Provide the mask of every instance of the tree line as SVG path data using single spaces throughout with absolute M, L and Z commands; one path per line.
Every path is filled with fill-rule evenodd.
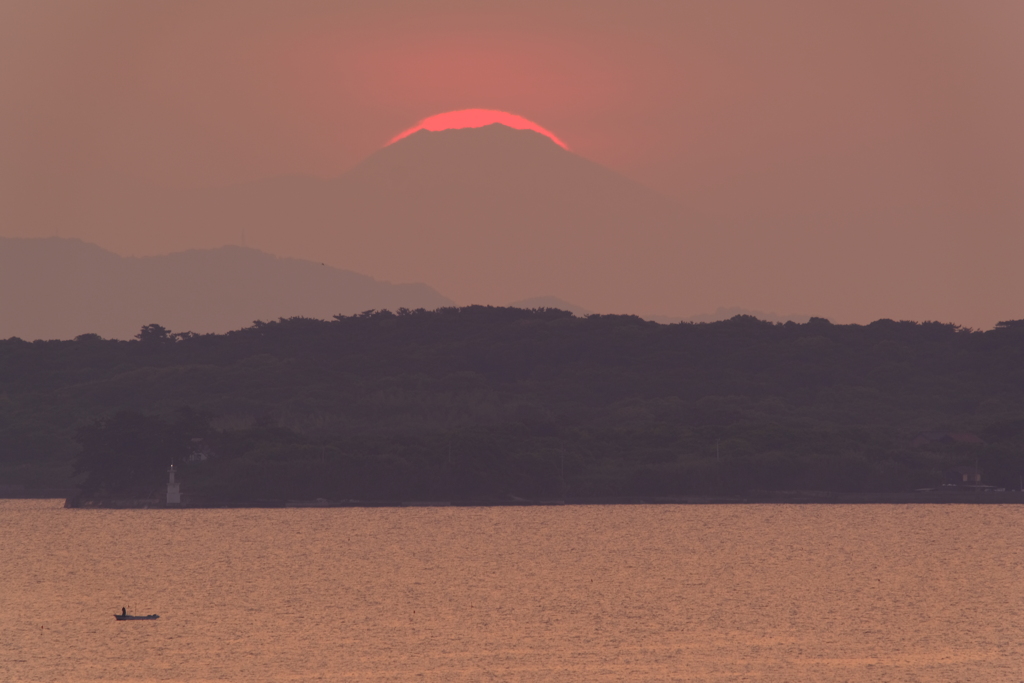
M 774 490 L 901 491 L 941 485 L 951 467 L 977 464 L 986 484 L 1017 489 L 1024 471 L 1024 321 L 1009 321 L 983 332 L 946 324 L 882 320 L 866 325 L 833 325 L 824 319 L 774 325 L 745 315 L 717 323 L 663 325 L 628 316 L 575 316 L 555 309 L 526 310 L 475 306 L 424 311 L 370 311 L 327 321 L 297 318 L 261 323 L 222 335 L 178 333 L 150 324 L 132 341 L 107 340 L 88 334 L 69 341 L 0 341 L 0 480 L 34 486 L 74 486 L 93 497 L 148 496 L 159 490 L 171 463 L 181 470 L 186 492 L 210 500 L 235 501 L 280 499 L 425 500 L 543 499 L 732 494 Z M 959 436 L 921 440 L 920 434 Z

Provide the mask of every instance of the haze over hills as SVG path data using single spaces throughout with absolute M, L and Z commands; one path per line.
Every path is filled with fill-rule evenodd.
M 140 258 L 122 257 L 94 245 L 71 239 L 24 239 L 0 238 L 0 339 L 16 336 L 25 339 L 67 339 L 86 333 L 121 339 L 133 337 L 143 325 L 157 323 L 174 331 L 222 332 L 250 325 L 254 321 L 298 316 L 328 318 L 338 314 L 349 315 L 370 309 L 433 308 L 452 305 L 452 301 L 424 284 L 393 284 L 314 262 L 276 257 L 254 249 L 232 246 Z
M 170 251 L 244 242 L 276 255 L 308 259 L 394 281 L 428 282 L 461 305 L 477 303 L 499 305 L 540 296 L 554 296 L 595 312 L 680 315 L 712 310 L 722 304 L 716 290 L 723 281 L 720 237 L 692 216 L 686 216 L 661 195 L 564 149 L 541 134 L 496 124 L 485 127 L 416 133 L 374 153 L 350 171 L 333 180 L 284 176 L 238 186 L 157 196 L 127 196 L 119 209 L 98 207 L 92 220 L 123 225 L 124 244 L 161 243 Z M 717 263 L 717 277 L 707 275 Z

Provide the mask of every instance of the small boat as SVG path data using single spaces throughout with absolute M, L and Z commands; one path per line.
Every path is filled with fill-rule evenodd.
M 159 615 L 155 614 L 147 615 L 139 615 L 119 614 L 115 614 L 115 619 L 119 621 L 132 620 L 154 620 L 159 618 Z

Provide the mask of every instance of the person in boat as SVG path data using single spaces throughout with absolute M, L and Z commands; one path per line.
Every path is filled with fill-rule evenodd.
M 122 607 L 122 616 L 126 616 L 126 608 L 124 607 Z

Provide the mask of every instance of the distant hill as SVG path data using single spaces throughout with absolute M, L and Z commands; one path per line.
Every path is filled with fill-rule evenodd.
M 497 124 L 480 128 L 416 133 L 380 150 L 338 178 L 278 177 L 235 186 L 153 195 L 137 192 L 100 207 L 80 234 L 116 234 L 111 226 L 119 225 L 116 250 L 131 252 L 139 245 L 160 245 L 163 252 L 244 242 L 279 256 L 309 259 L 395 281 L 428 282 L 461 305 L 476 303 L 496 305 L 550 294 L 593 312 L 682 315 L 715 308 L 729 298 L 725 236 L 681 210 L 660 194 L 560 147 L 543 135 Z
M 452 301 L 424 284 L 393 284 L 314 262 L 276 257 L 254 249 L 233 246 L 130 259 L 74 239 L 24 239 L 0 238 L 0 338 L 19 337 L 26 339 L 68 339 L 88 332 L 119 339 L 132 338 L 143 325 L 156 323 L 175 331 L 222 332 L 249 325 L 254 321 L 297 316 L 327 318 L 337 314 L 348 315 L 370 309 L 433 308 L 452 305 Z
M 549 294 L 591 311 L 626 313 L 693 310 L 701 299 L 699 273 L 707 236 L 699 224 L 659 194 L 556 145 L 544 135 L 495 125 L 480 128 L 418 133 L 380 150 L 337 181 L 336 188 L 345 201 L 345 214 L 336 222 L 337 229 L 317 231 L 325 253 L 346 253 L 361 266 L 350 266 L 390 278 L 399 273 L 415 273 L 414 279 L 432 282 L 460 303 L 500 304 Z

